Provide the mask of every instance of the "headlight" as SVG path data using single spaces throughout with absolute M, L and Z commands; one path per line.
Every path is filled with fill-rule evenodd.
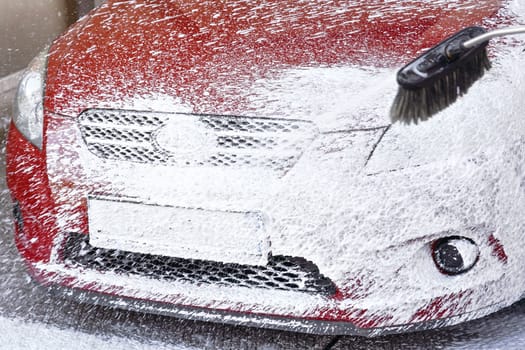
M 18 130 L 32 143 L 40 149 L 42 148 L 43 120 L 43 104 L 45 81 L 45 74 L 47 59 L 47 49 L 38 54 L 29 65 L 20 82 L 15 99 L 13 120 Z
M 460 126 L 454 126 L 446 123 L 440 117 L 415 125 L 403 125 L 399 123 L 394 124 L 387 130 L 372 154 L 366 166 L 368 174 L 376 174 L 418 167 L 433 163 L 445 163 L 454 157 L 463 158 L 470 158 L 479 153 L 479 142 L 467 131 L 462 130 Z

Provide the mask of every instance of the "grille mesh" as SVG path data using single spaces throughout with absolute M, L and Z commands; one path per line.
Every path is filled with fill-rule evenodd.
M 98 157 L 111 160 L 178 166 L 251 167 L 265 168 L 281 172 L 285 171 L 292 167 L 318 132 L 313 123 L 305 121 L 225 116 L 189 115 L 162 113 L 100 110 L 91 109 L 84 112 L 79 116 L 79 126 L 88 150 Z M 199 139 L 190 144 L 189 149 L 179 151 L 177 147 L 164 147 L 158 136 L 166 127 L 177 132 L 178 123 L 181 124 L 179 139 L 196 137 L 193 132 L 207 137 L 201 146 Z M 185 133 L 184 125 L 191 125 L 190 132 Z M 192 148 L 197 149 L 193 153 Z
M 136 143 L 144 142 L 149 143 L 153 142 L 152 131 L 147 131 L 143 132 L 136 130 L 125 130 L 113 128 L 104 128 L 97 126 L 90 126 L 88 125 L 83 127 L 83 133 L 85 138 L 91 139 L 95 139 L 119 142 L 138 142 Z
M 89 146 L 90 151 L 103 158 L 116 160 L 137 162 L 146 163 L 166 163 L 169 156 L 163 153 L 152 152 L 151 148 L 136 146 L 135 147 L 121 144 L 113 144 L 91 143 Z
M 192 283 L 251 288 L 276 289 L 280 290 L 332 295 L 336 292 L 336 288 L 332 281 L 321 274 L 315 264 L 300 257 L 278 256 L 271 257 L 269 263 L 265 266 L 252 266 L 201 260 L 194 260 L 130 252 L 92 247 L 89 243 L 87 234 L 69 233 L 62 252 L 64 262 L 71 267 L 81 267 L 103 271 L 109 271 L 120 274 L 137 275 L 168 281 L 179 281 Z
M 96 110 L 92 109 L 81 114 L 81 122 L 88 122 L 103 125 L 110 124 L 128 126 L 159 126 L 163 124 L 165 120 L 162 116 L 150 113 L 141 113 L 105 110 Z

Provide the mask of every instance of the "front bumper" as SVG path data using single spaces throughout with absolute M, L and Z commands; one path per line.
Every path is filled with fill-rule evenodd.
M 254 314 L 239 313 L 231 311 L 169 304 L 156 302 L 149 300 L 141 300 L 109 294 L 88 291 L 56 285 L 51 285 L 48 290 L 53 294 L 59 297 L 64 297 L 90 304 L 120 308 L 143 313 L 149 313 L 198 321 L 213 322 L 251 327 L 256 327 L 323 335 L 354 335 L 368 337 L 382 336 L 401 333 L 421 331 L 449 326 L 472 320 L 477 319 L 502 309 L 506 306 L 504 303 L 492 305 L 472 312 L 446 318 L 408 324 L 368 328 L 361 328 L 351 323 L 343 321 L 288 317 L 276 315 Z
M 200 280 L 175 279 L 168 281 L 127 271 L 69 264 L 63 255 L 69 232 L 88 235 L 87 201 L 90 193 L 108 191 L 108 183 L 88 184 L 89 174 L 75 160 L 93 156 L 82 147 L 82 138 L 75 120 L 50 114 L 47 138 L 58 148 L 47 149 L 48 156 L 25 146 L 26 142 L 14 127 L 10 129 L 8 155 L 8 182 L 13 198 L 19 202 L 23 224 L 17 228 L 17 245 L 35 277 L 41 282 L 87 301 L 103 303 L 138 310 L 198 319 L 317 333 L 374 335 L 448 325 L 479 317 L 518 300 L 522 293 L 519 270 L 522 253 L 506 243 L 519 238 L 520 224 L 501 217 L 501 211 L 522 203 L 521 195 L 516 195 L 512 205 L 500 202 L 501 195 L 514 185 L 513 178 L 495 176 L 505 172 L 501 164 L 466 162 L 461 167 L 445 165 L 431 187 L 414 179 L 427 177 L 436 169 L 431 166 L 388 174 L 364 175 L 362 183 L 350 181 L 366 162 L 367 152 L 354 153 L 344 148 L 325 150 L 326 139 L 315 140 L 296 166 L 284 177 L 276 198 L 246 202 L 265 211 L 272 219 L 272 255 L 304 257 L 315 264 L 319 273 L 333 284 L 333 290 L 325 293 L 204 283 Z M 436 239 L 452 233 L 460 234 L 478 242 L 481 257 L 474 269 L 461 276 L 444 276 L 437 271 L 430 257 L 430 244 Z M 347 155 L 361 161 L 343 169 L 340 175 L 329 172 L 345 163 Z M 117 179 L 120 187 L 139 188 L 126 181 L 126 175 Z M 325 154 L 318 172 L 312 161 L 318 154 Z M 140 180 L 144 164 L 133 168 Z M 111 163 L 105 162 L 100 165 L 103 173 Z M 67 169 L 66 176 L 57 176 L 61 169 Z M 308 180 L 299 174 L 314 174 Z

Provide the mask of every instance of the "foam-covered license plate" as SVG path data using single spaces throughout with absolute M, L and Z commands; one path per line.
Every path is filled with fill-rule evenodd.
M 266 265 L 268 258 L 270 246 L 263 215 L 256 212 L 235 212 L 164 206 L 97 198 L 90 198 L 88 202 L 89 228 L 89 241 L 92 246 L 102 248 L 157 255 L 252 265 Z

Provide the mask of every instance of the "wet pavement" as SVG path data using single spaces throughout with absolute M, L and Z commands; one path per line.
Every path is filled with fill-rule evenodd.
M 94 335 L 101 345 L 107 339 L 108 345 L 123 338 L 131 348 L 141 349 L 152 346 L 174 349 L 521 349 L 525 348 L 525 300 L 489 317 L 446 329 L 374 338 L 320 336 L 192 321 L 83 304 L 49 295 L 45 289 L 37 285 L 29 278 L 14 246 L 9 197 L 5 186 L 5 130 L 8 124 L 14 89 L 7 89 L 4 84 L 0 92 L 0 182 L 0 241 L 0 318 L 15 320 L 24 324 L 44 325 L 56 330 L 65 330 L 80 335 L 71 340 L 71 346 L 83 348 L 78 342 L 82 335 Z M 11 344 L 2 343 L 0 335 L 0 349 L 11 349 Z M 62 341 L 55 348 L 69 348 Z

